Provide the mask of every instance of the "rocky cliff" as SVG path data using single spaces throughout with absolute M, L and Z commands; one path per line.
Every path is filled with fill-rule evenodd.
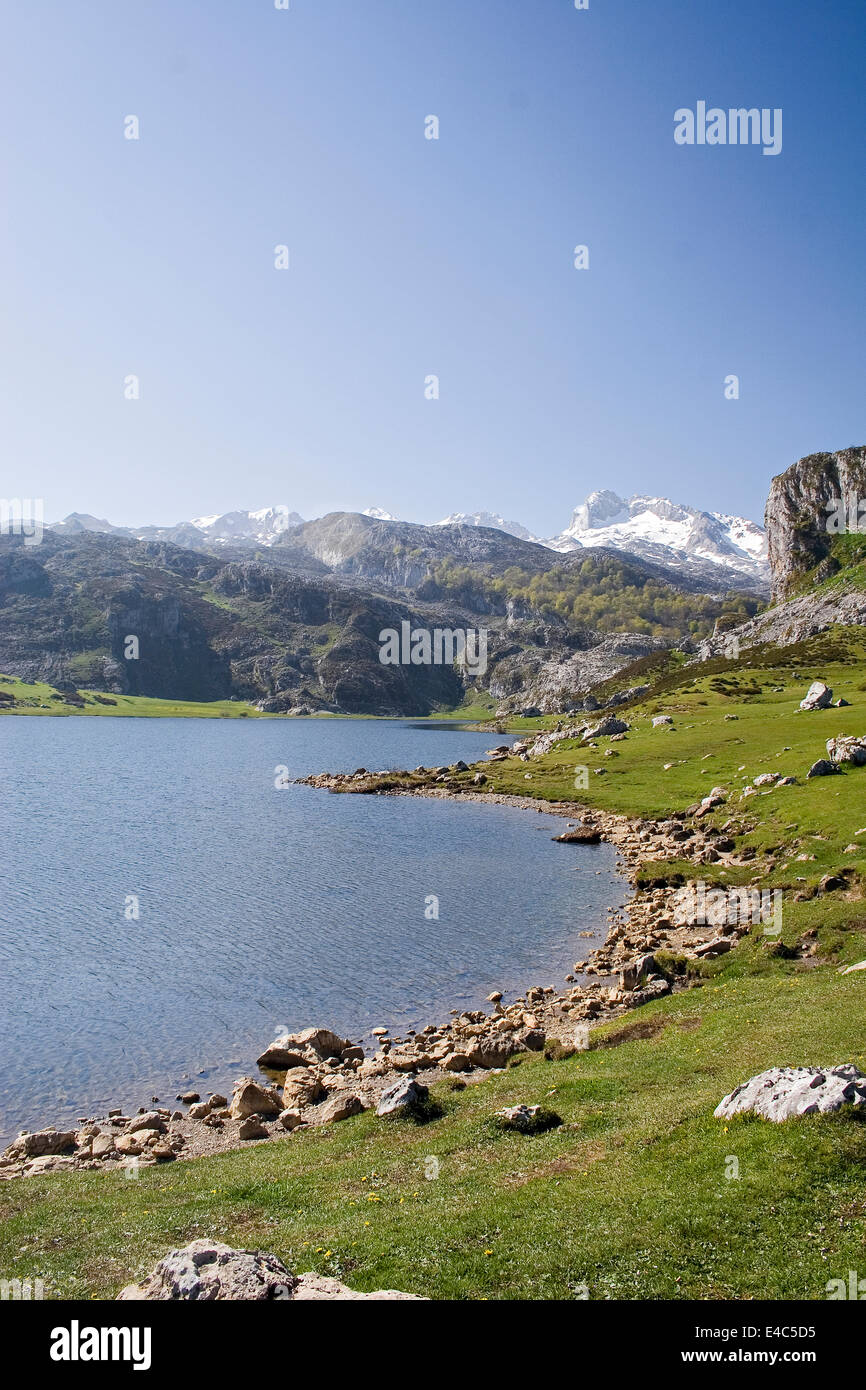
M 866 445 L 830 453 L 817 453 L 803 458 L 772 480 L 765 516 L 773 596 L 775 603 L 791 597 L 808 573 L 818 582 L 829 577 L 843 565 L 834 552 L 835 534 L 828 525 L 832 507 L 841 499 L 846 508 L 858 499 L 866 499 Z

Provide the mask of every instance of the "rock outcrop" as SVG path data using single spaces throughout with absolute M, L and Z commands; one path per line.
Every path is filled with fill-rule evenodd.
M 384 1290 L 366 1294 L 353 1291 L 335 1279 L 313 1273 L 294 1275 L 273 1255 L 257 1251 L 238 1250 L 220 1242 L 199 1239 L 180 1249 L 171 1251 L 143 1281 L 124 1288 L 117 1298 L 128 1301 L 289 1301 L 374 1299 L 379 1300 L 419 1300 L 418 1296 L 392 1290 Z
M 750 1111 L 777 1123 L 798 1116 L 836 1111 L 845 1106 L 859 1107 L 866 1104 L 866 1079 L 853 1064 L 843 1064 L 827 1068 L 804 1067 L 798 1068 L 773 1068 L 759 1074 L 736 1088 L 722 1100 L 714 1112 L 715 1117 L 725 1119 Z
M 831 453 L 818 453 L 803 458 L 772 480 L 765 516 L 774 602 L 789 598 L 799 579 L 820 566 L 819 577 L 826 578 L 838 567 L 831 556 L 832 530 L 828 524 L 836 503 L 841 500 L 847 509 L 849 502 L 866 498 L 866 445 Z

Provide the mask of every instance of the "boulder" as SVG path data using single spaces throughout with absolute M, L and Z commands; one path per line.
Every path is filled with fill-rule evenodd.
M 127 1156 L 137 1156 L 141 1154 L 143 1150 L 143 1143 L 137 1135 L 121 1134 L 115 1141 L 115 1147 L 118 1152 Z
M 828 708 L 832 702 L 833 692 L 824 682 L 816 679 L 810 686 L 805 697 L 800 702 L 800 710 L 808 711 Z
M 68 1171 L 77 1166 L 74 1157 L 48 1154 L 36 1158 L 28 1162 L 24 1171 L 25 1176 L 37 1176 L 41 1174 Z
M 309 1067 L 300 1067 L 287 1070 L 282 1093 L 282 1104 L 277 1104 L 275 1114 L 285 1109 L 297 1109 L 316 1102 L 324 1093 L 325 1089 L 319 1077 Z
M 846 1105 L 857 1107 L 866 1104 L 866 1078 L 850 1063 L 826 1068 L 805 1067 L 795 1068 L 773 1068 L 763 1072 L 737 1087 L 722 1100 L 714 1112 L 715 1117 L 725 1119 L 749 1111 L 775 1122 L 803 1115 L 836 1111 Z
M 555 842 L 566 843 L 595 845 L 601 843 L 602 835 L 598 829 L 579 827 L 574 829 L 567 830 L 555 837 L 551 837 Z
M 523 1134 L 537 1134 L 562 1125 L 562 1119 L 555 1112 L 544 1109 L 539 1105 L 518 1104 L 512 1107 L 507 1107 L 496 1112 L 495 1118 L 499 1128 L 516 1131 Z
M 5 1152 L 5 1157 L 34 1159 L 49 1155 L 58 1155 L 66 1151 L 72 1150 L 76 1147 L 77 1137 L 75 1131 L 61 1131 L 52 1127 L 37 1132 L 20 1134 Z
M 182 1249 L 171 1251 L 143 1281 L 124 1288 L 118 1298 L 127 1301 L 229 1301 L 269 1301 L 351 1299 L 414 1300 L 416 1296 L 392 1290 L 377 1291 L 369 1294 L 357 1293 L 336 1280 L 314 1274 L 295 1276 L 273 1255 L 258 1251 L 240 1251 L 219 1242 L 199 1238 Z
M 607 737 L 616 734 L 629 732 L 630 725 L 625 721 L 613 716 L 608 716 L 595 726 L 587 731 L 584 736 L 587 740 L 602 737 Z
M 162 1134 L 166 1127 L 164 1119 L 156 1112 L 146 1112 L 129 1120 L 126 1126 L 126 1133 L 131 1134 L 144 1130 L 151 1130 Z
M 241 1140 L 250 1140 L 266 1138 L 268 1135 L 268 1130 L 256 1114 L 249 1114 L 242 1120 L 238 1131 L 238 1135 Z
M 673 718 L 669 715 L 663 715 L 652 718 L 652 728 L 673 724 Z
M 705 812 L 711 810 L 724 803 L 727 798 L 727 791 L 720 787 L 714 787 L 700 802 L 700 811 Z
M 321 1061 L 331 1057 L 339 1057 L 344 1049 L 352 1045 L 351 1041 L 340 1037 L 330 1029 L 310 1027 L 299 1033 L 286 1035 L 281 1041 L 303 1053 L 311 1053 Z
M 493 1037 L 483 1036 L 472 1040 L 465 1053 L 471 1066 L 487 1069 L 503 1068 L 511 1056 L 527 1049 L 513 1034 L 509 1035 L 499 1034 Z
M 807 774 L 807 779 L 838 774 L 841 771 L 836 763 L 827 759 L 818 759 L 810 768 Z
M 251 1115 L 278 1115 L 284 1107 L 275 1089 L 263 1086 L 251 1078 L 241 1078 L 235 1085 L 230 1110 L 231 1117 L 235 1119 L 244 1119 Z
M 625 964 L 619 973 L 619 982 L 620 988 L 629 991 L 635 990 L 643 979 L 658 969 L 654 954 L 644 954 Z
M 333 1096 L 321 1106 L 316 1116 L 317 1120 L 323 1124 L 338 1122 L 362 1112 L 365 1108 L 361 1100 L 356 1094 L 347 1092 Z
M 285 1130 L 291 1131 L 304 1123 L 300 1110 L 296 1109 L 284 1109 L 279 1116 L 279 1122 Z
M 310 1059 L 306 1053 L 291 1044 L 288 1036 L 282 1036 L 274 1040 L 257 1059 L 257 1065 L 267 1070 L 285 1070 L 296 1067 L 309 1065 Z
M 860 737 L 845 735 L 840 735 L 835 738 L 828 739 L 826 745 L 828 756 L 836 764 L 846 763 L 858 766 L 866 765 L 866 736 Z
M 428 1100 L 429 1091 L 427 1087 L 413 1080 L 407 1078 L 399 1081 L 383 1092 L 375 1113 L 380 1117 L 412 1111 Z

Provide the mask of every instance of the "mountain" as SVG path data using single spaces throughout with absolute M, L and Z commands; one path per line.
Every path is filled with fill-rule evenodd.
M 470 514 L 460 512 L 452 514 L 435 525 L 442 526 L 449 526 L 458 525 L 480 527 L 499 530 L 523 540 L 541 544 L 546 544 L 519 523 L 507 521 L 499 514 L 483 511 Z
M 28 547 L 21 535 L 0 535 L 0 672 L 58 686 L 183 699 L 238 698 L 275 712 L 293 710 L 411 716 L 482 699 L 508 712 L 534 705 L 553 712 L 581 702 L 592 685 L 639 659 L 682 641 L 689 647 L 720 623 L 741 622 L 755 612 L 759 603 L 743 594 L 721 598 L 716 586 L 610 550 L 563 555 L 494 529 L 459 525 L 422 527 L 349 513 L 338 513 L 286 528 L 254 555 L 226 540 L 206 549 L 82 528 L 65 535 L 47 529 L 40 544 Z M 487 667 L 472 674 L 455 665 L 384 665 L 380 659 L 382 629 L 400 630 L 404 622 L 414 629 L 484 629 L 487 633 Z M 138 638 L 139 656 L 129 660 L 125 647 L 130 634 Z M 198 537 L 213 523 L 199 517 Z
M 89 514 L 84 514 L 75 512 L 68 515 L 63 521 L 51 524 L 50 529 L 57 534 L 69 536 L 88 532 L 123 535 L 132 534 L 126 528 L 115 526 L 106 520 L 97 518 Z
M 736 588 L 765 592 L 769 577 L 765 534 L 761 527 L 745 518 L 703 511 L 662 498 L 636 496 L 625 500 L 608 490 L 593 493 L 573 513 L 569 526 L 557 536 L 543 541 L 522 525 L 492 511 L 456 512 L 424 530 L 460 528 L 493 531 L 564 554 L 588 548 L 609 548 L 715 583 L 718 589 Z M 283 504 L 254 511 L 239 511 L 201 516 L 170 526 L 118 527 L 96 517 L 75 513 L 50 528 L 60 535 L 72 535 L 86 530 L 156 541 L 167 541 L 190 549 L 211 550 L 231 548 L 246 551 L 282 544 L 288 534 L 305 525 L 302 517 Z M 361 513 L 331 513 L 328 517 L 358 515 L 372 520 L 408 526 L 380 507 L 370 506 Z
M 144 540 L 167 541 L 193 548 L 230 545 L 254 546 L 271 545 L 288 528 L 303 523 L 303 518 L 282 504 L 253 511 L 237 511 L 198 517 L 169 526 L 120 527 L 88 514 L 72 513 L 60 522 L 50 524 L 49 529 L 62 537 L 88 532 L 109 534 Z
M 597 546 L 610 547 L 676 568 L 706 575 L 711 572 L 707 566 L 718 566 L 737 571 L 762 587 L 766 585 L 769 575 L 766 535 L 760 526 L 744 518 L 700 510 L 664 499 L 638 495 L 625 500 L 609 490 L 593 492 L 574 512 L 569 527 L 546 544 L 562 552 Z
M 387 511 L 381 508 L 375 506 L 363 509 L 362 515 L 378 520 L 387 521 L 395 521 L 398 519 Z
M 202 533 L 207 540 L 214 543 L 250 541 L 258 545 L 271 545 L 288 528 L 302 523 L 303 519 L 298 513 L 291 511 L 283 504 L 254 511 L 236 511 L 193 519 L 190 524 Z

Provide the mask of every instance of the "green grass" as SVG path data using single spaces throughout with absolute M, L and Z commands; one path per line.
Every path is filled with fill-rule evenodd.
M 251 1149 L 142 1171 L 138 1181 L 108 1173 L 77 1173 L 0 1184 L 0 1277 L 45 1279 L 48 1296 L 110 1298 L 171 1249 L 201 1235 L 275 1252 L 293 1269 L 333 1274 L 360 1290 L 392 1286 L 443 1299 L 574 1299 L 585 1284 L 592 1299 L 824 1299 L 827 1280 L 866 1266 L 866 1122 L 853 1114 L 811 1117 L 778 1125 L 748 1117 L 723 1124 L 711 1112 L 732 1087 L 768 1066 L 854 1063 L 866 1072 L 865 971 L 842 976 L 840 966 L 866 957 L 863 851 L 843 853 L 866 823 L 866 768 L 828 779 L 801 780 L 832 733 L 866 733 L 866 650 L 860 637 L 836 634 L 822 646 L 750 655 L 752 662 L 660 671 L 656 691 L 625 714 L 634 727 L 624 742 L 588 750 L 562 744 L 537 763 L 506 762 L 487 769 L 495 789 L 652 815 L 681 811 L 718 783 L 733 791 L 762 770 L 796 774 L 802 784 L 724 806 L 712 819 L 735 819 L 734 838 L 757 849 L 754 864 L 727 871 L 683 862 L 643 865 L 642 875 L 748 879 L 785 887 L 782 942 L 792 948 L 808 930 L 817 932 L 818 956 L 788 960 L 770 953 L 759 928 L 729 955 L 699 966 L 694 986 L 597 1029 L 592 1050 L 559 1061 L 526 1054 L 504 1072 L 458 1090 L 443 1082 L 434 1092 L 444 1114 L 423 1125 L 364 1116 Z M 520 1101 L 540 1104 L 562 1116 L 565 1125 L 535 1137 L 495 1132 L 493 1111 Z M 794 714 L 809 679 L 821 675 L 852 703 L 848 709 Z M 849 890 L 814 897 L 822 873 L 849 867 Z M 658 711 L 674 715 L 676 733 L 650 727 Z M 574 791 L 575 766 L 590 766 L 588 792 Z
M 139 696 L 107 694 L 89 690 L 79 691 L 83 704 L 67 704 L 53 687 L 44 683 L 28 683 L 0 674 L 0 714 L 70 717 L 74 715 L 105 716 L 227 718 L 272 718 L 280 716 L 268 715 L 243 702 L 227 700 L 208 702 L 181 701 Z M 1 699 L 4 694 L 12 696 L 15 705 L 8 705 Z
M 826 755 L 826 739 L 842 733 L 866 735 L 866 648 L 859 638 L 846 647 L 843 660 L 829 660 L 813 671 L 849 701 L 850 707 L 804 713 L 797 710 L 810 678 L 799 670 L 792 676 L 796 652 L 785 667 L 754 667 L 728 662 L 714 663 L 712 672 L 696 666 L 663 693 L 654 693 L 622 714 L 632 727 L 623 743 L 599 738 L 597 750 L 562 741 L 543 758 L 525 763 L 513 758 L 488 769 L 492 789 L 549 800 L 576 800 L 613 812 L 661 817 L 681 812 L 719 785 L 730 793 L 728 802 L 710 819 L 720 825 L 732 817 L 754 827 L 736 838 L 739 846 L 752 846 L 761 854 L 781 845 L 790 852 L 776 855 L 770 881 L 777 886 L 809 883 L 832 869 L 849 868 L 858 874 L 866 873 L 866 836 L 855 835 L 866 826 L 866 768 L 851 768 L 840 776 L 805 780 L 810 765 Z M 740 800 L 741 789 L 765 771 L 797 776 L 798 784 Z M 575 768 L 588 767 L 588 788 L 575 789 Z M 652 728 L 652 716 L 670 713 L 675 725 Z M 852 842 L 859 845 L 857 853 L 844 853 Z M 815 856 L 798 863 L 797 854 Z M 604 756 L 609 748 L 618 756 Z
M 722 964 L 703 987 L 668 998 L 599 1031 L 614 1034 L 638 1019 L 658 1027 L 657 1033 L 550 1063 L 538 1055 L 457 1093 L 444 1083 L 435 1090 L 445 1114 L 431 1123 L 382 1122 L 370 1114 L 250 1150 L 144 1170 L 137 1181 L 98 1172 L 32 1179 L 0 1185 L 0 1270 L 5 1278 L 43 1277 L 49 1297 L 112 1298 L 124 1283 L 145 1273 L 169 1249 L 203 1235 L 276 1252 L 292 1270 L 334 1274 L 360 1290 L 389 1286 L 450 1299 L 570 1299 L 584 1283 L 591 1298 L 823 1298 L 826 1280 L 863 1266 L 866 1242 L 866 1124 L 852 1116 L 818 1117 L 776 1126 L 756 1119 L 717 1122 L 711 1110 L 736 1083 L 770 1065 L 853 1061 L 866 1070 L 866 1041 L 862 1031 L 864 976 L 767 960 L 757 975 Z M 490 1121 L 496 1108 L 523 1100 L 556 1110 L 565 1126 L 534 1137 L 496 1133 Z M 864 955 L 863 935 L 848 933 L 845 959 Z M 739 1163 L 739 1179 L 728 1178 L 732 1156 Z M 429 1181 L 430 1157 L 437 1159 L 439 1176 Z

